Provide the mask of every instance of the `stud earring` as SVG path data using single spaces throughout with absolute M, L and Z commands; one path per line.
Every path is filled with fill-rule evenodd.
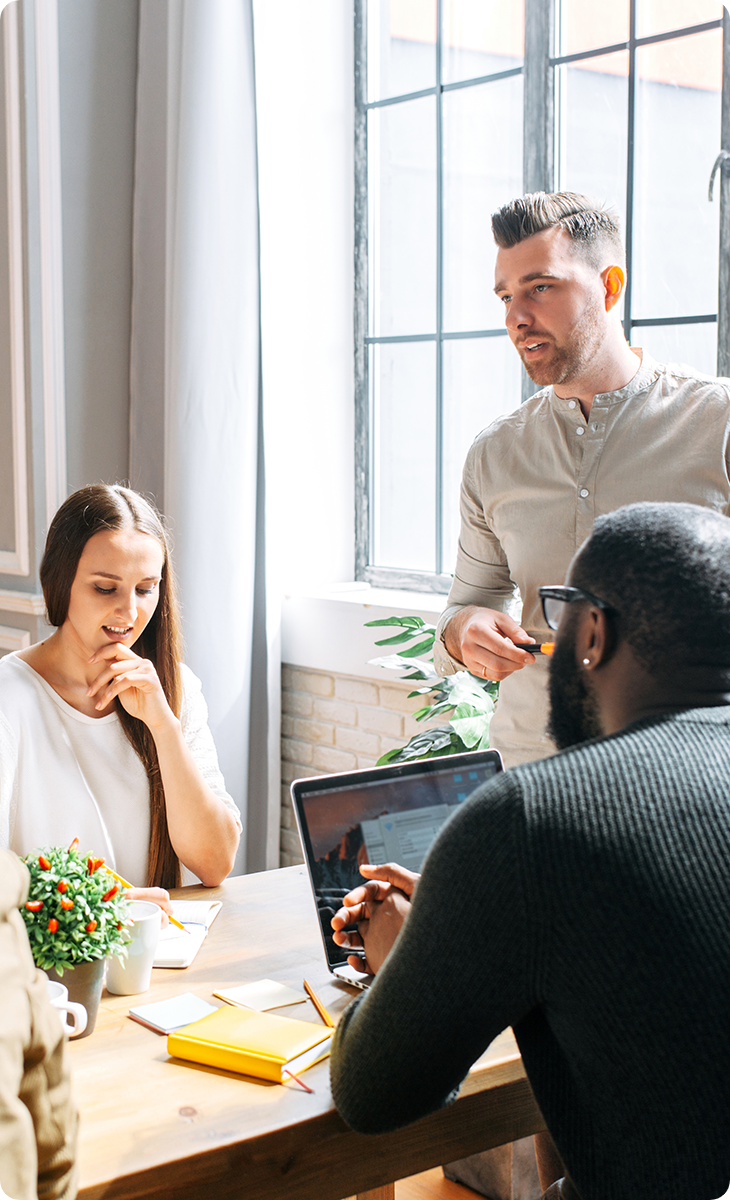
M 584 666 L 589 666 L 590 662 L 589 658 L 584 658 L 582 661 Z

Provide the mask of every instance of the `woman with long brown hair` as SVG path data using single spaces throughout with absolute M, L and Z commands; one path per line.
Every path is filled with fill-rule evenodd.
M 38 846 L 64 844 L 78 836 L 83 848 L 104 856 L 111 867 L 140 888 L 158 889 L 148 897 L 166 902 L 165 889 L 181 882 L 181 865 L 208 886 L 218 885 L 232 868 L 240 831 L 239 815 L 221 777 L 198 679 L 181 662 L 180 625 L 167 537 L 158 513 L 142 496 L 123 486 L 93 485 L 68 497 L 52 521 L 40 570 L 49 623 L 57 628 L 49 638 L 0 660 L 0 843 L 22 855 Z

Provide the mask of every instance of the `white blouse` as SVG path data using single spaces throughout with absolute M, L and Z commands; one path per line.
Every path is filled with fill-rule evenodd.
M 66 845 L 78 836 L 81 851 L 101 858 L 134 886 L 145 886 L 150 832 L 149 787 L 145 769 L 126 737 L 116 713 L 94 719 L 74 709 L 25 661 L 12 652 L 0 660 L 0 845 L 24 856 L 38 847 Z M 183 699 L 181 721 L 183 736 L 205 782 L 241 822 L 239 811 L 225 788 L 207 718 L 207 709 L 198 678 L 182 665 Z M 191 872 L 184 871 L 184 883 L 195 879 Z

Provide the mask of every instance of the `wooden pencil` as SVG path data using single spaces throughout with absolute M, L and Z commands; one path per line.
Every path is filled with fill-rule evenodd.
M 132 889 L 134 885 L 130 883 L 111 869 L 107 864 L 104 864 L 104 869 L 116 880 L 124 887 L 128 889 Z M 173 916 L 168 916 L 168 920 L 178 928 L 187 934 L 191 932 L 179 921 Z
M 335 1027 L 334 1023 L 325 1007 L 314 992 L 311 986 L 305 978 L 303 984 L 304 988 L 315 1007 L 323 1022 L 327 1026 L 331 1028 Z

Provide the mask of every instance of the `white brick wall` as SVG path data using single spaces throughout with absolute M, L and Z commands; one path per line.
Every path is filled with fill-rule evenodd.
M 415 681 L 401 682 L 385 675 L 382 682 L 302 668 L 284 663 L 282 670 L 282 777 L 281 866 L 302 863 L 301 849 L 291 804 L 289 785 L 296 778 L 371 767 L 389 749 L 403 746 L 416 732 L 447 722 L 443 717 L 430 722 L 416 722 L 410 715 L 424 704 L 422 696 L 409 699 L 408 694 L 417 685 Z

